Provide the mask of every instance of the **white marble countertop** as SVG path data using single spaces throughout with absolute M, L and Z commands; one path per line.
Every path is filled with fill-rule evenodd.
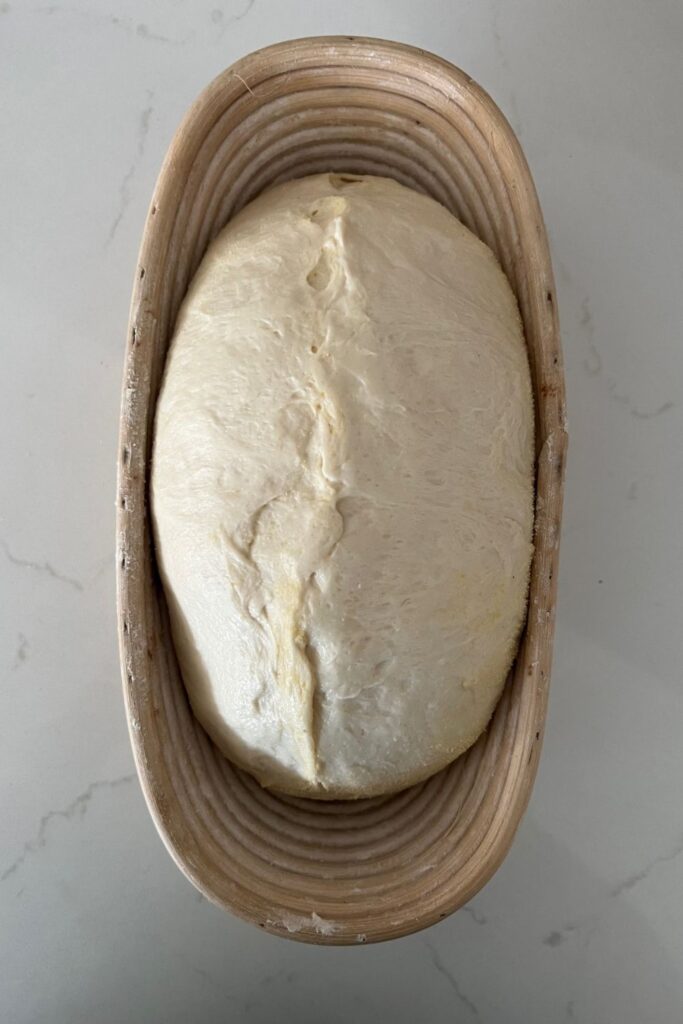
M 452 1022 L 495 1024 L 668 1024 L 683 1019 L 683 765 L 680 639 L 682 630 L 683 380 L 683 134 L 681 123 L 683 8 L 677 0 L 551 3 L 544 0 L 296 2 L 292 0 L 57 0 L 0 2 L 0 291 L 2 302 L 0 577 L 2 587 L 0 1019 L 12 1024 L 171 1024 L 229 1022 L 302 1024 Z M 490 91 L 518 129 L 540 192 L 553 248 L 567 368 L 571 439 L 555 664 L 545 749 L 531 805 L 506 864 L 467 909 L 426 933 L 370 949 L 313 949 L 269 937 L 203 902 L 175 868 L 154 831 L 133 772 L 123 713 L 114 627 L 113 556 L 116 431 L 127 308 L 139 237 L 156 173 L 179 118 L 204 83 L 238 56 L 281 37 L 336 32 L 392 37 L 435 50 L 466 69 Z

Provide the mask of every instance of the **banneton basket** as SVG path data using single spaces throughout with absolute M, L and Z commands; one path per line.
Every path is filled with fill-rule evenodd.
M 320 944 L 362 943 L 390 939 L 428 926 L 463 906 L 482 887 L 504 859 L 529 798 L 537 766 L 545 719 L 556 601 L 558 549 L 566 445 L 563 376 L 553 278 L 543 220 L 527 164 L 511 128 L 488 95 L 463 72 L 434 55 L 401 44 L 366 38 L 322 37 L 285 42 L 251 54 L 220 74 L 198 98 L 176 133 L 160 173 L 145 226 L 133 290 L 122 401 L 118 494 L 118 609 L 120 648 L 127 715 L 140 782 L 156 826 L 177 865 L 208 899 L 274 934 Z M 438 199 L 497 253 L 517 296 L 525 329 L 536 401 L 537 459 L 535 544 L 528 617 L 517 659 L 487 732 L 470 751 L 428 781 L 392 796 L 356 801 L 323 802 L 281 797 L 265 790 L 221 755 L 192 715 L 177 666 L 151 538 L 147 491 L 154 412 L 166 353 L 179 305 L 210 241 L 238 209 L 273 183 L 322 171 L 383 174 Z

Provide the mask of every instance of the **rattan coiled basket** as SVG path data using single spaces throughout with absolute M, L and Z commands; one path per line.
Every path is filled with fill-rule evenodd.
M 334 944 L 370 942 L 400 936 L 438 921 L 470 899 L 502 862 L 527 802 L 536 770 L 545 717 L 553 632 L 565 449 L 564 390 L 553 278 L 542 218 L 531 177 L 514 133 L 492 101 L 467 75 L 430 53 L 382 40 L 335 37 L 286 42 L 252 54 L 221 74 L 200 96 L 176 133 L 160 174 L 145 227 L 134 286 L 126 354 L 119 459 L 118 520 L 118 601 L 121 656 L 127 713 L 138 772 L 155 824 L 177 864 L 208 899 L 276 934 L 310 942 Z M 150 536 L 147 487 L 153 417 L 167 347 L 178 307 L 208 244 L 233 213 L 271 183 L 328 170 L 387 175 L 434 196 L 496 251 L 517 295 L 525 327 L 536 400 L 538 454 L 536 532 L 528 620 L 516 663 L 486 735 L 465 755 L 429 781 L 391 797 L 327 804 L 271 794 L 221 756 L 193 717 L 176 664 Z

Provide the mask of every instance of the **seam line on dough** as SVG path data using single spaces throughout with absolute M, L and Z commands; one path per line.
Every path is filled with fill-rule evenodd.
M 344 531 L 344 518 L 338 506 L 342 485 L 340 474 L 340 412 L 331 392 L 330 366 L 324 359 L 315 359 L 313 370 L 297 390 L 295 402 L 304 402 L 312 414 L 310 427 L 299 455 L 299 471 L 284 490 L 261 504 L 249 517 L 245 543 L 232 536 L 229 547 L 239 552 L 239 558 L 252 579 L 242 594 L 243 611 L 261 627 L 277 689 L 282 721 L 293 742 L 300 769 L 313 785 L 319 782 L 318 752 L 321 694 L 315 652 L 304 613 L 315 574 L 328 563 Z M 334 215 L 322 223 L 318 259 L 305 278 L 313 293 L 315 306 L 315 336 L 321 340 L 310 349 L 313 356 L 330 345 L 330 316 L 342 291 L 347 287 L 348 273 L 344 263 L 339 210 L 335 207 Z M 294 516 L 289 535 L 295 540 L 293 549 L 283 545 L 283 525 Z M 317 559 L 307 564 L 306 551 L 318 548 Z M 258 605 L 252 605 L 253 598 L 260 591 Z

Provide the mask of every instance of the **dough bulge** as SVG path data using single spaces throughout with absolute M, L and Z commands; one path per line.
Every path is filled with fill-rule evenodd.
M 385 178 L 321 174 L 275 187 L 241 210 L 211 244 L 179 312 L 157 408 L 151 488 L 156 547 L 181 671 L 196 716 L 226 755 L 266 785 L 282 792 L 321 798 L 353 798 L 391 792 L 425 779 L 465 751 L 486 727 L 511 665 L 525 612 L 533 523 L 533 406 L 525 344 L 514 295 L 492 252 L 436 201 Z

